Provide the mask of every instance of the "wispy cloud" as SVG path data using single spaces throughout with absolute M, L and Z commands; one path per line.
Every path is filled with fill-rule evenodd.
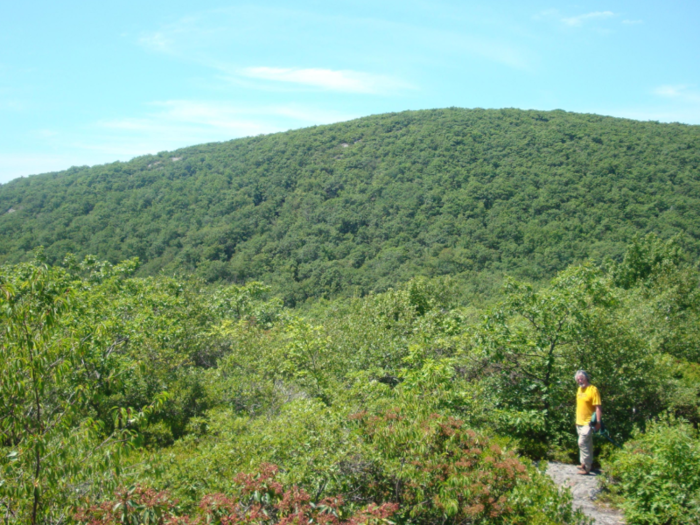
M 142 35 L 139 44 L 152 52 L 162 53 L 211 68 L 224 76 L 227 82 L 245 88 L 275 91 L 324 90 L 330 92 L 374 95 L 391 94 L 419 88 L 405 77 L 405 71 L 411 71 L 424 64 L 430 67 L 448 55 L 457 55 L 462 59 L 483 59 L 517 69 L 529 69 L 535 61 L 526 47 L 515 42 L 512 33 L 502 32 L 500 37 L 486 36 L 484 29 L 468 18 L 468 26 L 456 31 L 438 27 L 428 16 L 423 23 L 414 24 L 382 18 L 324 14 L 318 11 L 240 5 L 235 7 L 203 12 L 179 20 Z M 304 62 L 279 62 L 280 46 L 288 46 L 290 41 L 298 42 L 295 47 L 303 51 Z M 321 28 L 338 28 L 334 32 L 304 30 L 311 26 Z M 337 57 L 329 58 L 325 50 L 330 47 L 338 48 Z M 387 64 L 396 66 L 393 71 L 386 71 Z M 252 53 L 241 53 L 241 49 L 252 49 Z
M 338 92 L 361 94 L 384 94 L 412 88 L 410 84 L 392 76 L 346 69 L 333 69 L 317 67 L 306 68 L 257 66 L 241 67 L 221 52 L 221 48 L 230 45 L 236 38 L 231 36 L 230 31 L 223 31 L 220 26 L 204 14 L 203 17 L 190 17 L 154 32 L 143 34 L 139 40 L 141 46 L 153 52 L 175 56 L 181 59 L 197 63 L 223 74 L 227 81 L 246 87 L 245 78 L 280 84 L 293 85 L 302 88 Z M 255 88 L 259 86 L 247 84 L 247 87 Z M 217 13 L 225 18 L 226 12 Z
M 595 11 L 572 16 L 569 16 L 563 13 L 558 9 L 546 9 L 532 16 L 533 20 L 549 21 L 556 24 L 571 28 L 576 28 L 586 26 L 590 26 L 592 29 L 602 33 L 609 33 L 610 31 L 602 28 L 602 23 L 607 21 L 609 26 L 610 21 L 624 25 L 632 25 L 643 24 L 643 20 L 633 19 L 624 19 L 620 20 L 621 14 L 610 11 Z
M 608 115 L 617 117 L 643 121 L 654 121 L 670 123 L 677 122 L 696 125 L 700 124 L 700 107 L 694 107 L 679 109 L 672 109 L 660 107 L 647 107 L 645 108 L 636 108 L 612 110 L 596 110 L 591 112 L 603 115 Z
M 646 121 L 673 122 L 679 122 L 689 124 L 700 124 L 700 92 L 693 85 L 685 84 L 669 84 L 656 87 L 650 92 L 657 97 L 643 106 L 613 109 L 585 108 L 585 112 L 590 112 Z
M 54 130 L 50 129 L 43 128 L 45 129 L 38 129 L 33 131 L 32 134 L 36 137 L 40 139 L 50 139 L 59 136 L 59 132 Z
M 678 97 L 681 93 L 687 89 L 688 85 L 665 85 L 655 88 L 653 91 L 654 94 L 666 97 L 672 97 L 670 98 Z
M 597 11 L 570 17 L 565 17 L 560 19 L 563 24 L 570 26 L 581 26 L 585 23 L 596 20 L 607 19 L 616 16 L 614 12 L 608 11 Z
M 179 55 L 182 51 L 182 45 L 184 41 L 191 45 L 201 42 L 217 31 L 203 25 L 199 16 L 186 16 L 173 23 L 163 26 L 159 30 L 142 33 L 137 42 L 144 48 L 154 52 L 161 53 Z
M 278 127 L 246 118 L 237 110 L 225 104 L 221 104 L 182 100 L 156 102 L 151 105 L 160 109 L 141 117 L 129 117 L 99 122 L 98 127 L 104 129 L 125 131 L 146 134 L 154 134 L 171 139 L 181 138 L 192 143 L 200 139 L 204 136 L 225 136 L 229 138 L 254 135 L 279 131 Z
M 127 118 L 100 122 L 99 126 L 103 128 L 139 131 L 160 131 L 188 129 L 193 132 L 216 133 L 226 133 L 228 138 L 269 133 L 306 125 L 323 124 L 347 120 L 356 116 L 334 111 L 324 111 L 301 105 L 273 105 L 253 107 L 221 102 L 182 100 L 157 101 L 150 105 L 158 110 L 140 118 Z
M 174 41 L 167 33 L 160 31 L 156 32 L 150 33 L 141 36 L 139 39 L 139 44 L 152 51 L 163 53 L 169 53 L 173 51 Z
M 235 104 L 225 101 L 179 100 L 167 100 L 150 103 L 150 110 L 142 115 L 99 121 L 80 131 L 60 134 L 48 129 L 38 129 L 31 132 L 37 141 L 42 141 L 52 150 L 60 153 L 49 155 L 0 154 L 0 184 L 16 177 L 43 172 L 63 170 L 73 165 L 98 164 L 120 160 L 125 161 L 140 155 L 156 153 L 202 143 L 224 141 L 242 137 L 277 132 L 314 125 L 335 123 L 360 116 L 301 104 L 267 105 L 256 106 Z
M 692 102 L 696 103 L 700 102 L 700 92 L 696 90 L 692 86 L 685 84 L 680 84 L 676 85 L 665 85 L 659 86 L 653 90 L 654 94 L 665 98 L 688 102 Z
M 22 153 L 6 154 L 0 153 L 0 184 L 6 183 L 13 179 L 32 174 L 43 173 L 64 170 L 74 165 L 84 165 L 88 162 L 84 154 L 73 155 L 67 154 L 54 155 L 50 154 L 38 154 L 34 152 Z
M 250 67 L 242 70 L 241 74 L 246 77 L 278 82 L 295 84 L 330 91 L 353 93 L 378 94 L 394 91 L 398 89 L 410 87 L 409 85 L 391 77 L 350 70 L 336 70 L 316 68 L 303 69 L 299 68 L 278 68 L 262 67 Z
M 537 20 L 556 18 L 560 18 L 560 11 L 557 9 L 546 9 L 532 16 L 532 19 Z
M 94 125 L 95 138 L 71 144 L 76 148 L 99 152 L 124 159 L 139 155 L 178 148 L 200 143 L 223 141 L 248 136 L 278 132 L 313 125 L 326 124 L 348 120 L 357 116 L 335 111 L 327 111 L 312 107 L 297 104 L 260 106 L 244 106 L 222 101 L 170 100 L 151 103 L 152 111 L 143 116 L 100 121 Z
M 21 111 L 26 109 L 26 104 L 18 100 L 0 100 L 0 111 Z
M 483 57 L 483 58 L 509 66 L 513 68 L 524 70 L 530 69 L 536 60 L 529 56 L 521 49 L 515 46 L 504 43 L 489 42 L 484 40 L 479 41 L 472 41 L 467 47 L 474 53 Z

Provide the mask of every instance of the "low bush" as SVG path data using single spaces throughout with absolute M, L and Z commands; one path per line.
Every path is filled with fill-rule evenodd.
M 168 491 L 159 491 L 138 486 L 130 489 L 121 489 L 115 493 L 115 499 L 78 508 L 74 516 L 78 523 L 86 525 L 240 525 L 352 525 L 384 523 L 397 511 L 398 505 L 390 503 L 379 505 L 370 504 L 353 512 L 349 512 L 342 497 L 329 497 L 315 503 L 307 492 L 296 485 L 286 488 L 277 480 L 278 468 L 271 464 L 263 464 L 256 475 L 239 474 L 235 481 L 238 488 L 237 494 L 229 495 L 220 493 L 204 495 L 194 516 L 179 513 L 178 503 Z
M 437 525 L 447 523 L 514 524 L 585 524 L 583 515 L 572 510 L 570 495 L 559 492 L 552 482 L 527 462 L 523 462 L 511 451 L 505 450 L 494 440 L 469 428 L 461 420 L 436 414 L 425 417 L 408 410 L 394 409 L 375 415 L 362 412 L 352 416 L 360 427 L 361 438 L 365 443 L 365 458 L 372 465 L 371 472 L 363 485 L 365 501 L 398 502 L 397 522 Z
M 620 450 L 613 454 L 606 467 L 611 478 L 609 485 L 614 493 L 621 497 L 626 519 L 629 525 L 688 525 L 700 523 L 700 441 L 696 431 L 687 423 L 667 417 L 649 425 L 645 433 L 638 433 Z

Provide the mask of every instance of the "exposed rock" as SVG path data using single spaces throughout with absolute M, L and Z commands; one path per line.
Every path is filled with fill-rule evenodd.
M 625 523 L 622 512 L 605 506 L 596 501 L 601 491 L 599 484 L 600 472 L 594 470 L 588 475 L 581 475 L 577 473 L 577 466 L 551 462 L 547 465 L 547 473 L 559 487 L 566 487 L 572 492 L 574 508 L 579 508 L 589 517 L 593 519 L 596 525 L 621 525 Z

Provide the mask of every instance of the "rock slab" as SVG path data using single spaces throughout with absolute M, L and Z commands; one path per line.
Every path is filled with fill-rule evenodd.
M 601 504 L 597 504 L 596 500 L 601 490 L 599 486 L 599 471 L 593 471 L 588 475 L 579 475 L 577 466 L 560 463 L 549 462 L 546 471 L 558 486 L 567 488 L 572 492 L 574 508 L 581 509 L 585 515 L 593 519 L 595 525 L 621 525 L 625 523 L 623 515 L 620 511 L 606 507 Z

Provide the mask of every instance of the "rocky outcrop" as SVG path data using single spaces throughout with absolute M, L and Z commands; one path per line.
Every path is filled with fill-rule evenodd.
M 597 501 L 601 490 L 599 483 L 600 471 L 594 471 L 588 475 L 578 475 L 577 466 L 560 463 L 550 462 L 547 467 L 547 473 L 560 487 L 569 489 L 572 493 L 574 508 L 580 508 L 588 517 L 592 518 L 595 525 L 621 525 L 625 523 L 623 515 L 620 511 L 604 506 Z

